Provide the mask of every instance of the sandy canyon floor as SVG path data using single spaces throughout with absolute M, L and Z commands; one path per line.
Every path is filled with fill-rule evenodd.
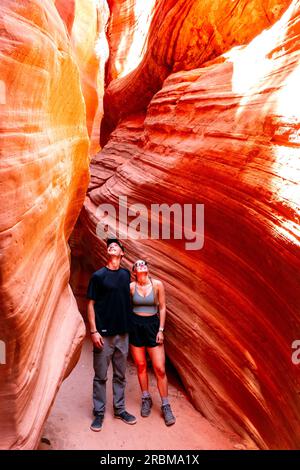
M 128 363 L 126 398 L 127 410 L 139 419 L 135 425 L 130 426 L 113 417 L 111 380 L 112 370 L 110 366 L 107 384 L 107 408 L 102 432 L 94 433 L 89 428 L 92 418 L 92 386 L 93 374 L 91 341 L 86 339 L 79 362 L 71 374 L 64 382 L 61 387 L 44 428 L 43 437 L 39 449 L 68 450 L 129 450 L 133 449 L 150 450 L 168 450 L 185 449 L 189 450 L 218 449 L 242 449 L 246 447 L 233 435 L 226 435 L 213 426 L 193 407 L 172 367 L 168 365 L 169 394 L 172 407 L 177 419 L 176 424 L 167 428 L 162 418 L 160 410 L 160 400 L 156 385 L 156 378 L 150 369 L 150 389 L 154 403 L 150 417 L 144 419 L 140 415 L 140 392 L 135 367 L 130 359 Z

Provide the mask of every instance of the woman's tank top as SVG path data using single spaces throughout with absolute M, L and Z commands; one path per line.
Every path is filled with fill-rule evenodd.
M 158 312 L 157 305 L 155 299 L 154 288 L 152 280 L 150 280 L 152 285 L 152 289 L 149 294 L 145 297 L 139 294 L 137 290 L 137 282 L 135 283 L 135 287 L 133 297 L 132 296 L 133 311 L 134 313 L 138 313 L 143 312 L 151 314 L 157 314 Z

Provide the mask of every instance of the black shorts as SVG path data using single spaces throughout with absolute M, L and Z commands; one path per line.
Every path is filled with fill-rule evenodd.
M 133 313 L 131 316 L 131 322 L 129 336 L 129 343 L 137 347 L 154 347 L 159 345 L 156 341 L 156 337 L 159 330 L 160 321 L 158 315 L 156 314 L 149 316 L 141 316 Z

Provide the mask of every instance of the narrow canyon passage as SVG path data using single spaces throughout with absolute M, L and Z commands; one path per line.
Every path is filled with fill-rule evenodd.
M 176 424 L 168 429 L 165 425 L 160 410 L 160 398 L 156 388 L 156 382 L 153 372 L 150 373 L 150 389 L 153 395 L 154 405 L 150 418 L 142 418 L 140 414 L 140 393 L 135 368 L 131 359 L 128 363 L 126 397 L 127 409 L 139 419 L 135 425 L 130 426 L 113 418 L 111 380 L 112 370 L 110 369 L 107 385 L 107 409 L 103 428 L 100 433 L 94 433 L 89 429 L 92 416 L 92 380 L 93 376 L 92 359 L 92 343 L 86 338 L 79 363 L 62 385 L 50 414 L 45 424 L 39 450 L 76 450 L 80 449 L 87 450 L 120 450 L 124 449 L 147 450 L 155 449 L 160 450 L 191 449 L 246 449 L 246 445 L 236 436 L 230 433 L 224 434 L 213 426 L 194 409 L 174 372 L 169 367 L 170 398 L 177 420 Z
M 168 448 L 220 448 L 298 449 L 300 445 L 300 361 L 294 350 L 300 338 L 300 0 L 1 0 L 0 4 L 0 148 L 1 204 L 0 225 L 0 449 L 37 449 L 43 436 L 42 448 L 70 448 L 131 447 L 131 436 L 137 448 L 162 448 L 161 432 Z M 164 282 L 167 300 L 166 351 L 181 381 L 172 380 L 171 392 L 178 423 L 168 431 L 158 414 L 158 395 L 152 418 L 159 432 L 155 436 L 142 420 L 129 431 L 124 423 L 114 421 L 109 412 L 100 436 L 90 433 L 92 365 L 85 326 L 87 285 L 92 274 L 107 262 L 105 226 L 124 243 L 126 255 L 120 264 L 131 271 L 133 262 L 141 258 L 148 260 L 151 276 Z M 129 408 L 139 416 L 139 388 L 132 363 L 129 367 Z M 203 221 L 192 226 L 186 207 L 202 210 Z M 170 228 L 170 234 L 163 236 L 162 227 Z M 153 210 L 167 206 L 166 212 Z

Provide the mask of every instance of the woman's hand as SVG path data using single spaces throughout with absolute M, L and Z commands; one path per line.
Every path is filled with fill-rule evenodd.
M 156 342 L 159 344 L 163 344 L 164 340 L 164 336 L 163 332 L 159 331 L 157 334 L 156 338 Z
M 98 333 L 91 334 L 92 341 L 95 348 L 101 349 L 103 347 L 104 343 L 103 337 L 97 332 Z

